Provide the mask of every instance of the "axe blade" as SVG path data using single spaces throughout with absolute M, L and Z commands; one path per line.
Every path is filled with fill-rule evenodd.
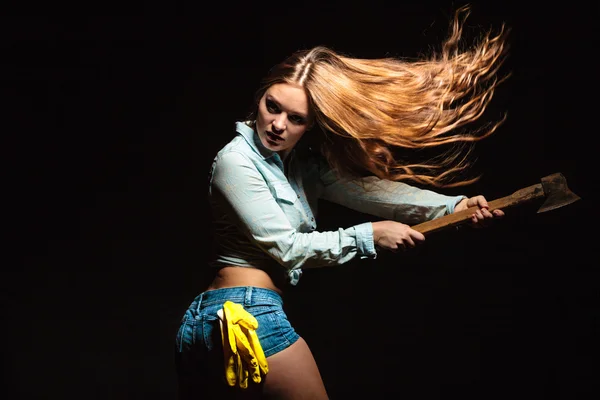
M 574 193 L 569 189 L 564 176 L 560 173 L 556 173 L 542 178 L 541 182 L 545 197 L 545 200 L 536 213 L 540 213 L 556 209 L 580 200 L 580 197 Z

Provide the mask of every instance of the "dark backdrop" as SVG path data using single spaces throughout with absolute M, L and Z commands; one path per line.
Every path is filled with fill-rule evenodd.
M 7 116 L 3 131 L 7 177 L 4 182 L 6 249 L 2 285 L 4 389 L 16 398 L 173 399 L 176 391 L 172 347 L 181 314 L 203 285 L 208 241 L 205 197 L 208 168 L 215 152 L 233 136 L 233 121 L 244 117 L 258 83 L 269 67 L 295 50 L 321 44 L 361 57 L 392 55 L 411 57 L 438 47 L 453 9 L 462 3 L 432 1 L 394 5 L 323 3 L 319 6 L 273 2 L 264 6 L 202 6 L 176 14 L 155 6 L 111 16 L 23 15 L 2 18 L 2 80 Z M 404 254 L 383 254 L 375 261 L 353 262 L 337 268 L 307 271 L 299 284 L 285 295 L 290 319 L 312 347 L 333 400 L 363 394 L 376 398 L 444 399 L 451 398 L 588 398 L 596 389 L 594 337 L 598 332 L 598 274 L 595 269 L 592 180 L 584 164 L 597 130 L 595 89 L 598 69 L 591 55 L 597 50 L 597 4 L 571 1 L 560 6 L 497 2 L 475 4 L 466 31 L 467 41 L 479 29 L 498 27 L 504 20 L 511 28 L 511 54 L 504 68 L 513 76 L 502 85 L 484 118 L 495 119 L 508 110 L 508 119 L 495 136 L 478 145 L 475 171 L 484 175 L 476 185 L 447 193 L 484 194 L 491 200 L 539 182 L 544 176 L 561 171 L 581 201 L 551 212 L 536 214 L 538 203 L 511 209 L 501 223 L 483 231 L 467 229 L 434 233 L 420 249 Z M 369 217 L 326 203 L 322 205 L 322 230 L 367 221 Z

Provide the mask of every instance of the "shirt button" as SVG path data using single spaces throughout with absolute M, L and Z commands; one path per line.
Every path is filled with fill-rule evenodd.
M 300 199 L 300 195 L 297 195 L 297 198 Z
M 314 221 L 314 217 L 311 217 L 311 221 Z

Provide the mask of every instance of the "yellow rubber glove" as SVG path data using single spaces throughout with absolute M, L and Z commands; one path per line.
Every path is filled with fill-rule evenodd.
M 261 373 L 265 375 L 268 373 L 268 364 L 256 332 L 258 325 L 256 318 L 245 310 L 242 305 L 227 300 L 223 305 L 223 309 L 218 311 L 218 315 L 220 319 L 221 332 L 224 354 L 225 375 L 227 383 L 231 386 L 238 386 L 244 389 L 248 387 L 248 377 L 250 376 L 255 383 L 260 383 L 262 379 Z

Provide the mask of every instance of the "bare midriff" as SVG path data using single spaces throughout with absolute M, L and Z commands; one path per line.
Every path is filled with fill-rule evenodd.
M 281 294 L 283 292 L 274 283 L 270 276 L 264 271 L 256 268 L 235 266 L 226 266 L 228 267 L 223 267 L 218 270 L 215 277 L 207 289 L 212 290 L 222 288 L 245 286 L 251 286 L 269 289 L 273 290 Z

